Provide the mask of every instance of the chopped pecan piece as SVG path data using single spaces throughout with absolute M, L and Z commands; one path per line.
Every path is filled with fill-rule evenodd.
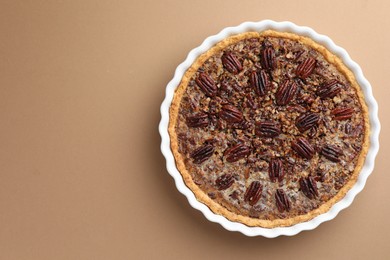
M 220 190 L 225 190 L 229 188 L 234 182 L 234 179 L 232 175 L 230 174 L 223 174 L 216 179 L 215 184 L 219 191 Z
M 308 77 L 313 71 L 315 67 L 316 63 L 316 61 L 314 58 L 310 57 L 306 59 L 301 63 L 300 63 L 296 69 L 295 74 L 302 79 L 304 79 Z
M 235 55 L 231 52 L 226 52 L 221 58 L 223 65 L 230 73 L 235 74 L 239 73 L 243 68 L 241 63 Z
M 195 80 L 200 89 L 208 96 L 212 97 L 216 95 L 217 93 L 217 87 L 213 79 L 207 74 L 203 72 L 198 75 L 198 76 Z
M 291 207 L 289 199 L 285 193 L 282 189 L 277 189 L 276 193 L 275 194 L 276 205 L 279 211 L 282 212 L 286 211 L 290 211 Z
M 304 93 L 302 92 L 298 94 L 296 100 L 298 101 L 296 102 L 306 107 L 310 107 L 313 103 L 315 101 L 315 97 L 314 94 L 308 93 Z
M 316 126 L 320 119 L 320 117 L 319 115 L 315 113 L 310 112 L 305 114 L 300 115 L 297 119 L 296 124 L 297 127 L 300 132 L 304 132 L 315 126 Z
M 268 137 L 272 138 L 278 136 L 281 132 L 280 126 L 274 122 L 272 121 L 265 121 L 261 122 L 257 122 L 256 125 L 255 131 L 256 135 L 260 136 L 261 137 Z
M 288 80 L 286 80 L 279 88 L 275 96 L 277 105 L 286 105 L 291 101 L 293 100 L 296 94 L 298 89 L 297 85 L 294 81 Z
M 332 98 L 335 96 L 342 90 L 341 85 L 337 80 L 333 79 L 320 85 L 316 92 L 317 95 L 322 99 L 328 98 Z
M 260 61 L 262 68 L 268 70 L 272 70 L 276 68 L 275 52 L 273 48 L 271 47 L 266 47 L 262 49 L 260 55 Z
M 331 113 L 334 117 L 334 120 L 343 120 L 350 119 L 352 116 L 354 112 L 354 109 L 352 108 L 336 108 L 331 111 Z
M 279 158 L 274 158 L 270 160 L 269 165 L 269 176 L 271 181 L 274 182 L 278 181 L 280 182 L 282 181 L 285 174 L 284 172 L 282 160 Z
M 352 125 L 350 123 L 346 123 L 344 127 L 344 132 L 348 135 L 350 135 L 352 133 L 353 129 Z
M 190 155 L 192 158 L 194 163 L 196 164 L 200 164 L 207 160 L 207 159 L 211 157 L 214 152 L 214 146 L 210 144 L 204 144 L 193 151 Z
M 271 83 L 268 76 L 267 72 L 264 70 L 260 70 L 259 72 L 253 71 L 250 76 L 250 83 L 252 87 L 255 91 L 257 95 L 262 96 L 263 96 L 267 93 L 266 92 L 270 87 Z
M 226 161 L 231 163 L 234 162 L 235 162 L 249 155 L 250 153 L 250 149 L 247 145 L 243 144 L 240 143 L 240 144 L 235 145 L 225 150 L 224 155 L 226 157 Z
M 343 154 L 343 152 L 338 147 L 329 145 L 326 145 L 322 148 L 321 153 L 322 155 L 328 159 L 333 162 L 339 162 L 340 160 L 340 156 L 344 155 Z
M 215 199 L 216 198 L 216 194 L 213 192 L 209 192 L 208 195 L 211 199 Z
M 232 124 L 231 127 L 235 129 L 240 129 L 245 130 L 250 128 L 252 124 L 251 123 L 251 122 L 243 120 L 237 123 Z
M 259 181 L 253 181 L 247 189 L 244 195 L 244 201 L 247 202 L 252 206 L 256 204 L 259 200 L 261 196 L 262 190 L 263 187 Z
M 224 105 L 223 105 L 221 110 L 219 114 L 221 118 L 225 120 L 230 123 L 234 123 L 239 122 L 243 120 L 243 116 L 242 112 L 235 107 L 235 106 L 228 104 Z
M 238 200 L 240 198 L 238 196 L 239 194 L 237 190 L 235 190 L 228 196 L 230 197 L 234 200 Z
M 208 126 L 209 122 L 208 114 L 201 112 L 198 113 L 193 115 L 186 118 L 186 122 L 189 127 L 203 127 Z
M 318 131 L 318 127 L 316 126 L 315 126 L 311 128 L 310 129 L 307 134 L 308 137 L 313 138 L 317 135 Z
M 251 108 L 254 109 L 258 108 L 257 107 L 257 104 L 255 103 L 251 94 L 250 93 L 246 95 L 246 105 Z
M 304 194 L 304 195 L 310 199 L 312 199 L 318 196 L 318 192 L 316 182 L 314 178 L 315 177 L 309 176 L 305 178 L 303 176 L 299 181 L 301 190 Z
M 297 105 L 289 105 L 286 107 L 288 111 L 296 111 L 302 113 L 304 113 L 306 111 L 305 107 L 301 106 L 303 105 L 295 104 Z
M 307 159 L 311 159 L 314 155 L 315 151 L 313 147 L 311 145 L 305 138 L 299 137 L 292 143 L 292 149 L 300 156 Z

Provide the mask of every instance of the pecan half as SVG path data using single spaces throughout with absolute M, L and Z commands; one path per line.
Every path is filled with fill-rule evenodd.
M 282 189 L 277 189 L 276 193 L 275 194 L 276 205 L 279 211 L 282 212 L 286 211 L 290 211 L 291 207 L 289 199 L 285 193 Z
M 223 174 L 216 179 L 215 184 L 219 191 L 220 190 L 225 190 L 229 188 L 234 182 L 234 179 L 232 175 L 230 174 Z
M 326 145 L 322 148 L 321 153 L 325 158 L 326 158 L 333 162 L 339 162 L 340 160 L 340 156 L 344 155 L 343 154 L 343 152 L 338 147 L 329 145 Z
M 271 47 L 266 47 L 262 49 L 260 55 L 260 61 L 262 68 L 268 70 L 272 70 L 276 68 L 275 52 L 273 48 Z
M 190 155 L 192 158 L 194 163 L 196 164 L 200 164 L 207 160 L 207 159 L 211 157 L 214 152 L 214 146 L 210 144 L 207 144 L 203 145 L 194 150 Z
M 354 109 L 352 108 L 336 108 L 332 110 L 331 113 L 333 115 L 333 119 L 336 120 L 343 120 L 350 119 L 352 116 L 354 112 Z
M 208 126 L 209 122 L 209 119 L 207 114 L 202 112 L 200 112 L 190 116 L 189 115 L 186 119 L 186 122 L 187 126 L 196 128 L 197 127 L 203 127 Z
M 243 116 L 242 112 L 235 107 L 235 106 L 228 104 L 224 105 L 223 105 L 221 110 L 219 114 L 221 118 L 225 120 L 230 123 L 234 123 L 239 122 L 243 120 Z
M 234 54 L 230 52 L 226 52 L 221 58 L 223 65 L 227 71 L 228 70 L 231 73 L 236 74 L 240 72 L 243 68 L 241 63 L 238 59 Z
M 315 126 L 316 126 L 320 119 L 320 117 L 319 115 L 315 113 L 310 112 L 305 114 L 300 115 L 297 119 L 296 124 L 297 127 L 300 132 L 304 132 Z
M 271 181 L 274 182 L 278 181 L 280 182 L 282 181 L 285 174 L 284 172 L 282 160 L 278 158 L 274 158 L 270 160 L 269 165 L 269 176 Z
M 296 69 L 295 73 L 299 78 L 304 79 L 308 77 L 313 71 L 315 67 L 316 63 L 316 61 L 314 58 L 310 57 L 306 59 L 301 63 L 300 63 Z
M 234 162 L 235 162 L 249 155 L 250 153 L 250 149 L 247 145 L 243 144 L 237 144 L 225 150 L 224 155 L 226 157 L 226 161 L 231 163 Z
M 292 143 L 292 149 L 300 156 L 307 159 L 311 159 L 314 155 L 315 151 L 313 147 L 311 145 L 305 138 L 299 137 L 293 142 Z
M 281 132 L 280 126 L 274 122 L 272 121 L 264 121 L 262 122 L 257 122 L 256 125 L 255 130 L 255 134 L 261 137 L 268 137 L 272 138 L 278 136 Z
M 279 88 L 275 96 L 277 105 L 286 105 L 292 100 L 293 100 L 296 94 L 298 89 L 297 85 L 294 81 L 288 80 L 286 80 Z
M 330 98 L 334 97 L 336 95 L 342 90 L 341 85 L 337 80 L 333 79 L 320 85 L 317 90 L 316 93 L 321 99 Z
M 318 192 L 316 182 L 314 178 L 315 177 L 309 176 L 305 178 L 304 177 L 300 178 L 299 182 L 300 184 L 300 188 L 304 195 L 310 199 L 312 199 L 318 196 Z
M 250 83 L 252 87 L 255 91 L 257 95 L 262 96 L 264 96 L 265 95 L 267 90 L 270 88 L 271 84 L 267 72 L 264 70 L 260 70 L 259 72 L 253 71 L 250 76 Z
M 216 95 L 217 93 L 217 87 L 213 79 L 207 74 L 203 72 L 198 75 L 198 76 L 195 80 L 196 83 L 203 92 L 208 96 L 212 97 Z
M 259 200 L 260 199 L 263 187 L 259 181 L 253 181 L 247 189 L 244 195 L 244 201 L 247 202 L 252 206 L 256 204 Z

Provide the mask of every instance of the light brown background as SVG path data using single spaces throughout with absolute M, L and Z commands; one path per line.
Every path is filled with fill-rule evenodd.
M 278 259 L 292 259 L 294 255 L 304 259 L 310 256 L 320 259 L 390 259 L 389 239 L 390 189 L 389 131 L 390 121 L 386 115 L 389 105 L 389 4 L 384 1 L 186 1 L 131 1 L 0 1 L 0 259 L 218 259 L 262 259 L 274 257 Z M 176 66 L 185 59 L 187 53 L 202 42 L 207 36 L 217 33 L 224 27 L 236 25 L 247 20 L 257 21 L 262 19 L 287 20 L 314 28 L 317 32 L 328 35 L 339 45 L 347 49 L 353 59 L 360 64 L 371 84 L 380 107 L 380 117 L 382 125 L 381 148 L 373 174 L 369 178 L 365 190 L 359 194 L 351 207 L 343 211 L 333 221 L 325 223 L 313 231 L 301 233 L 294 237 L 281 237 L 276 239 L 250 238 L 224 230 L 221 226 L 208 222 L 201 213 L 191 208 L 184 197 L 176 190 L 173 180 L 167 173 L 164 160 L 159 150 L 160 140 L 157 128 L 160 119 L 159 108 L 164 96 L 165 86 L 172 77 Z

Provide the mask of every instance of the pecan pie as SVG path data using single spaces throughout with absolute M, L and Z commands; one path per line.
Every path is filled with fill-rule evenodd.
M 356 182 L 368 149 L 369 125 L 367 107 L 361 90 L 353 74 L 336 55 L 332 54 L 323 46 L 306 37 L 290 33 L 268 30 L 261 32 L 248 32 L 226 38 L 198 57 L 185 74 L 176 90 L 170 109 L 169 133 L 171 138 L 171 146 L 178 169 L 187 185 L 193 192 L 197 199 L 209 207 L 214 213 L 222 215 L 231 220 L 251 226 L 257 226 L 269 228 L 292 225 L 309 220 L 329 210 L 331 206 L 344 197 Z

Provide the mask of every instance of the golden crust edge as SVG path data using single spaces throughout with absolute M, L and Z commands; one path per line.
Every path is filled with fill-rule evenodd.
M 209 207 L 215 214 L 221 215 L 231 221 L 239 222 L 248 226 L 268 228 L 292 226 L 299 223 L 306 222 L 316 217 L 329 211 L 332 206 L 342 199 L 355 184 L 362 168 L 368 151 L 370 131 L 369 116 L 368 110 L 363 93 L 353 73 L 347 68 L 339 57 L 332 53 L 327 49 L 310 38 L 287 32 L 279 32 L 271 30 L 267 30 L 262 32 L 247 32 L 231 36 L 219 42 L 204 53 L 200 55 L 185 73 L 179 85 L 175 91 L 169 112 L 170 117 L 168 131 L 171 141 L 170 145 L 175 159 L 176 166 L 188 188 L 193 192 L 197 200 Z M 286 219 L 265 220 L 252 218 L 234 213 L 211 199 L 194 183 L 190 174 L 185 167 L 181 154 L 178 151 L 178 142 L 175 130 L 181 98 L 191 77 L 206 60 L 215 53 L 228 46 L 244 39 L 256 37 L 265 37 L 263 36 L 281 37 L 299 41 L 311 47 L 321 53 L 327 61 L 335 65 L 337 69 L 343 73 L 347 79 L 356 90 L 362 109 L 364 119 L 365 133 L 363 144 L 355 169 L 348 183 L 344 185 L 336 195 L 316 209 L 311 211 L 306 214 Z

